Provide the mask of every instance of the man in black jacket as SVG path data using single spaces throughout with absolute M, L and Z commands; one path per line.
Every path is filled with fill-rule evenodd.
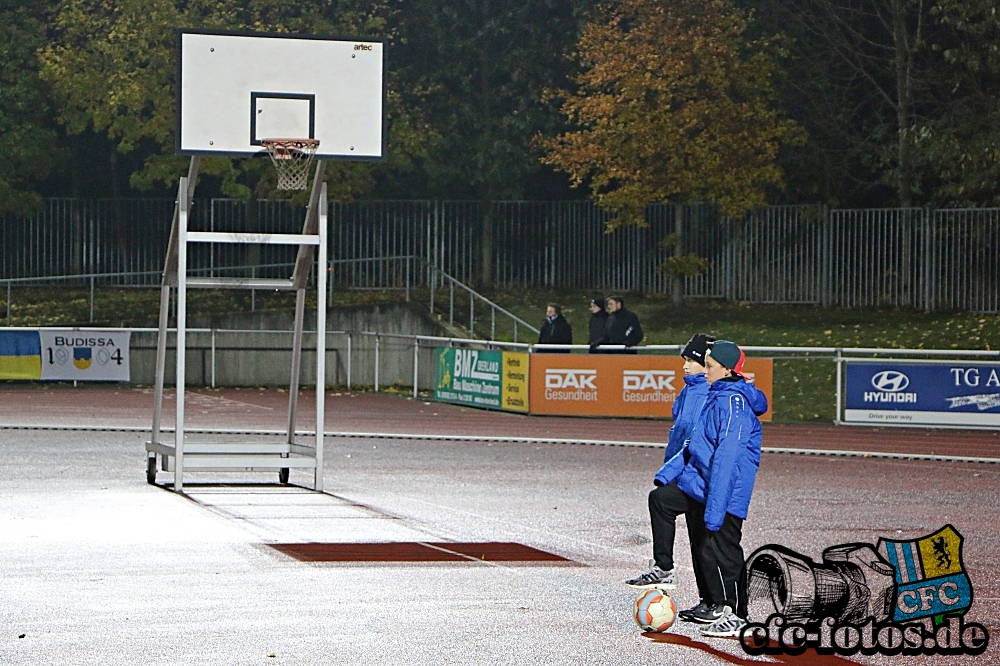
M 625 308 L 624 298 L 617 296 L 610 296 L 605 303 L 609 314 L 603 334 L 597 345 L 622 345 L 633 347 L 641 342 L 645 337 L 636 315 Z M 604 353 L 637 354 L 637 350 L 633 349 L 608 350 Z
M 541 329 L 539 335 L 538 344 L 572 344 L 572 330 L 571 326 L 563 316 L 561 306 L 551 303 L 547 305 L 546 316 L 546 320 Z M 553 353 L 570 353 L 568 349 L 562 350 L 547 349 L 542 351 Z
M 603 336 L 607 320 L 609 316 L 605 308 L 605 299 L 601 296 L 596 296 L 591 300 L 589 308 L 592 314 L 589 323 L 589 335 L 588 344 L 591 346 L 590 353 L 603 353 L 596 348 Z

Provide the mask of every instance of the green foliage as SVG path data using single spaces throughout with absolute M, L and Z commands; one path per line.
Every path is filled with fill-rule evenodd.
M 739 214 L 745 207 L 765 204 L 765 187 L 780 187 L 782 178 L 775 161 L 780 145 L 798 140 L 798 129 L 774 108 L 772 87 L 777 49 L 770 40 L 748 38 L 748 16 L 726 0 L 686 0 L 664 3 L 653 0 L 617 0 L 594 22 L 587 25 L 576 54 L 582 66 L 575 92 L 563 93 L 562 112 L 578 129 L 543 142 L 548 151 L 544 160 L 569 174 L 574 185 L 588 183 L 595 200 L 618 215 L 610 225 L 643 224 L 643 210 L 652 202 L 718 201 L 727 215 Z
M 669 277 L 673 278 L 688 277 L 696 277 L 703 274 L 707 270 L 711 263 L 708 259 L 700 256 L 695 253 L 690 253 L 686 255 L 668 257 L 658 268 Z
M 0 157 L 0 213 L 29 214 L 41 206 L 41 199 L 33 189 L 33 184 L 51 174 L 63 156 L 58 144 L 58 136 L 46 118 L 49 111 L 45 87 L 39 78 L 35 52 L 45 43 L 46 33 L 45 15 L 47 3 L 41 0 L 21 2 L 14 0 L 0 0 Z
M 56 39 L 41 51 L 42 76 L 51 83 L 60 109 L 59 117 L 71 134 L 90 129 L 104 133 L 117 142 L 119 152 L 129 153 L 151 143 L 157 148 L 146 158 L 144 168 L 131 177 L 132 186 L 142 189 L 161 182 L 172 186 L 183 173 L 185 160 L 174 155 L 176 28 L 245 29 L 260 31 L 387 37 L 391 13 L 387 0 L 298 1 L 278 0 L 191 0 L 61 0 L 55 19 Z M 246 200 L 254 197 L 285 196 L 275 190 L 276 176 L 267 160 L 237 160 L 214 158 L 203 160 L 201 175 L 218 178 L 223 195 Z M 327 166 L 331 196 L 342 200 L 371 189 L 373 180 L 371 164 L 335 162 Z M 419 126 L 401 107 L 398 92 L 389 94 L 390 140 L 403 155 L 418 149 L 422 139 Z

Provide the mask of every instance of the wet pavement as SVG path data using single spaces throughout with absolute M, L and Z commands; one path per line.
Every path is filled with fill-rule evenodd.
M 169 490 L 170 474 L 159 473 L 159 487 L 146 484 L 144 432 L 0 429 L 0 664 L 745 664 L 847 664 L 837 656 L 749 658 L 734 640 L 700 638 L 694 626 L 679 623 L 664 635 L 642 634 L 629 616 L 635 594 L 620 581 L 645 569 L 651 550 L 646 495 L 663 453 L 650 447 L 588 446 L 526 442 L 340 438 L 327 442 L 326 493 L 310 492 L 311 474 L 292 469 L 290 486 L 279 486 L 272 474 L 188 474 L 183 496 Z M 962 556 L 976 594 L 967 618 L 987 625 L 993 645 L 980 657 L 852 657 L 859 663 L 1000 664 L 1000 520 L 1000 465 L 765 454 L 744 535 L 745 552 L 776 542 L 819 560 L 822 549 L 841 543 L 916 538 L 951 523 L 965 538 Z M 329 430 L 622 440 L 663 441 L 667 424 L 649 421 L 542 419 L 478 411 L 398 397 L 342 394 L 331 398 Z M 137 389 L 16 391 L 0 390 L 0 424 L 147 427 L 151 396 Z M 765 446 L 790 433 L 843 450 L 871 430 L 867 444 L 977 447 L 996 454 L 993 434 L 776 425 L 766 428 Z M 204 427 L 281 428 L 284 395 L 260 391 L 200 392 Z M 464 553 L 476 542 L 516 544 L 566 559 L 503 561 L 474 555 L 457 560 L 376 561 L 371 544 L 423 544 Z M 355 560 L 304 561 L 272 545 L 312 543 L 356 545 Z M 681 608 L 697 602 L 686 535 L 681 523 L 676 550 L 682 585 L 673 596 Z

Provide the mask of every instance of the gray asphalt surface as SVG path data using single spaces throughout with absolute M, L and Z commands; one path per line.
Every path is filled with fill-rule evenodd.
M 271 474 L 187 475 L 185 497 L 145 483 L 144 434 L 0 429 L 0 664 L 747 664 L 759 662 L 832 665 L 850 663 L 841 657 L 747 658 L 735 640 L 701 639 L 692 625 L 677 624 L 666 637 L 643 636 L 629 616 L 635 594 L 620 582 L 645 569 L 650 549 L 646 495 L 662 452 L 647 448 L 398 440 L 338 440 L 327 445 L 326 494 L 311 493 L 308 474 L 292 470 L 292 487 L 277 486 Z M 855 658 L 861 663 L 1000 664 L 1000 582 L 996 509 L 1000 504 L 1000 467 L 993 465 L 765 455 L 744 537 L 746 554 L 767 543 L 779 543 L 818 559 L 823 548 L 845 542 L 920 537 L 950 522 L 965 536 L 964 559 L 977 595 L 968 618 L 988 625 L 993 645 L 981 657 Z M 514 541 L 569 558 L 574 563 L 302 563 L 266 547 L 269 542 L 449 541 Z M 683 584 L 674 596 L 682 609 L 697 602 L 684 528 L 679 528 L 677 554 Z

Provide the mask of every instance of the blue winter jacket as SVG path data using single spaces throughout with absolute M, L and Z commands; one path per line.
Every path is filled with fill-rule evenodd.
M 680 391 L 672 407 L 672 414 L 674 422 L 669 432 L 668 444 L 665 452 L 664 463 L 668 461 L 682 449 L 685 443 L 689 438 L 701 412 L 707 398 L 709 386 L 703 374 L 683 376 L 685 387 Z
M 760 460 L 762 432 L 758 416 L 767 411 L 767 398 L 759 389 L 740 378 L 736 381 L 716 381 L 710 386 L 707 399 L 698 423 L 691 435 L 688 445 L 666 463 L 657 476 L 656 483 L 666 485 L 676 480 L 679 489 L 690 497 L 705 504 L 705 524 L 707 529 L 714 532 L 719 530 L 727 512 L 741 519 L 746 518 Z

